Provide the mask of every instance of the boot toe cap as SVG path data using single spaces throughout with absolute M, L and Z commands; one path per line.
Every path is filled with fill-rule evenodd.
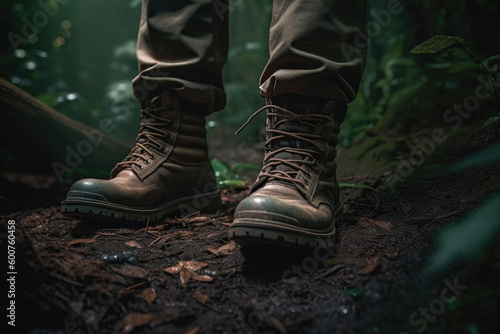
M 106 185 L 103 184 L 103 180 L 89 178 L 80 180 L 74 183 L 70 189 L 67 195 L 66 201 L 71 200 L 76 200 L 81 199 L 102 201 L 109 202 L 108 197 L 110 197 L 105 195 L 109 192 L 109 189 L 106 189 Z
M 278 193 L 270 195 L 259 194 L 258 192 L 248 197 L 241 202 L 236 209 L 234 217 L 236 222 L 243 220 L 246 221 L 271 221 L 280 224 L 285 224 L 310 229 L 329 229 L 334 221 L 333 213 L 330 207 L 326 205 L 314 206 L 304 200 L 302 196 L 297 193 L 296 196 L 282 195 Z

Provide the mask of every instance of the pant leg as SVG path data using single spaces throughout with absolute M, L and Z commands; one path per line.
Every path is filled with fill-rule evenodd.
M 287 93 L 292 93 L 344 102 L 350 102 L 355 98 L 363 72 L 366 54 L 366 48 L 355 58 L 345 52 L 346 45 L 353 46 L 356 33 L 364 27 L 366 20 L 366 0 L 274 0 L 273 7 L 273 15 L 270 30 L 270 59 L 265 68 L 260 80 L 260 89 L 262 95 L 270 98 Z
M 223 86 L 222 69 L 227 59 L 228 39 L 228 11 L 227 0 L 143 0 L 142 11 L 137 44 L 137 55 L 140 74 L 133 80 L 134 94 L 142 102 L 151 97 L 151 92 L 163 89 L 171 89 L 177 91 L 182 98 L 192 103 L 205 103 L 209 112 L 220 110 L 225 106 L 226 97 Z

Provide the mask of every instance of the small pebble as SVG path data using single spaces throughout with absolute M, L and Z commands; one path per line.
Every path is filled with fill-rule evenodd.
M 103 254 L 99 256 L 99 259 L 105 261 L 110 264 L 122 264 L 126 263 L 134 265 L 137 265 L 139 262 L 137 253 L 136 253 L 132 251 L 128 251 L 118 254 Z

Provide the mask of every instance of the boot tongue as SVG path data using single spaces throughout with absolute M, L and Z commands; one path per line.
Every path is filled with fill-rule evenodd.
M 143 124 L 147 123 L 156 124 L 154 123 L 161 124 L 163 121 L 155 117 L 163 119 L 168 119 L 170 110 L 172 110 L 174 101 L 166 95 L 172 93 L 166 92 L 161 95 L 154 97 L 151 101 L 148 107 L 142 109 L 148 109 L 150 112 L 145 113 L 143 118 L 141 120 L 142 125 Z M 148 140 L 145 136 L 141 136 L 137 141 L 137 143 L 144 144 L 148 142 Z M 133 151 L 140 154 L 144 153 L 142 148 L 136 146 Z M 151 132 L 151 129 L 141 130 Z M 134 160 L 140 160 L 139 158 Z
M 305 98 L 308 101 L 297 101 L 293 98 L 282 99 L 276 98 L 272 103 L 299 115 L 315 114 L 319 114 L 325 101 L 317 99 Z M 306 149 L 320 152 L 315 146 L 305 141 L 289 136 L 285 136 L 284 138 L 271 141 L 271 150 L 275 151 L 281 148 L 288 147 L 292 149 Z M 283 122 L 274 128 L 286 132 L 293 133 L 298 135 L 305 134 L 313 134 L 316 128 L 304 123 L 311 123 L 310 119 L 302 124 L 299 119 Z M 285 160 L 296 160 L 311 159 L 300 154 L 283 151 L 274 155 L 273 157 Z M 273 108 L 273 112 L 279 115 L 285 115 L 282 117 L 278 116 L 274 116 L 272 121 L 275 125 L 282 120 L 294 116 Z M 274 167 L 275 170 L 286 172 L 296 171 L 291 166 L 282 163 Z M 273 136 L 280 136 L 278 133 Z

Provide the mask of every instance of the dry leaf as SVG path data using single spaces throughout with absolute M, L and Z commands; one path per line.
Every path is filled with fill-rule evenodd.
M 231 242 L 222 246 L 217 249 L 210 247 L 206 248 L 205 251 L 209 252 L 217 256 L 225 256 L 230 254 L 236 250 L 237 246 L 235 242 L 231 241 Z
M 201 291 L 202 290 L 196 289 L 193 294 L 193 298 L 199 302 L 204 305 L 205 304 L 208 302 L 209 298 L 209 296 Z
M 164 269 L 162 270 L 170 274 L 174 275 L 180 273 L 180 272 L 183 267 L 182 265 L 178 264 L 174 266 L 172 266 Z
M 96 240 L 95 238 L 91 238 L 89 239 L 76 239 L 71 241 L 66 244 L 72 246 L 70 245 L 85 244 L 90 244 L 96 242 Z
M 201 275 L 194 272 L 191 273 L 191 278 L 197 281 L 204 282 L 212 282 L 213 280 L 213 278 L 211 276 L 207 275 Z
M 142 248 L 142 246 L 138 243 L 136 241 L 130 240 L 131 241 L 126 241 L 124 244 L 128 246 L 139 248 Z
M 378 267 L 380 263 L 381 257 L 382 256 L 378 255 L 370 259 L 367 259 L 365 262 L 366 265 L 364 270 L 363 273 L 364 274 L 366 275 L 372 272 Z
M 284 334 L 287 333 L 286 329 L 282 322 L 280 321 L 276 318 L 272 316 L 271 315 L 269 319 L 274 328 L 275 327 L 280 333 Z
M 359 224 L 365 226 L 371 225 L 375 225 L 385 230 L 389 230 L 392 228 L 392 224 L 390 222 L 386 221 L 377 220 L 366 217 L 360 217 L 356 219 L 358 223 Z
M 197 216 L 195 217 L 186 219 L 185 222 L 188 223 L 203 222 L 211 219 L 210 217 L 206 216 Z
M 191 269 L 185 267 L 181 269 L 180 276 L 181 283 L 183 287 L 187 287 L 187 284 L 190 279 L 193 279 L 197 281 L 206 282 L 212 282 L 213 278 L 207 275 L 200 275 L 196 273 Z
M 147 324 L 153 319 L 153 315 L 149 313 L 145 314 L 141 313 L 130 313 L 124 317 L 120 323 L 118 327 L 121 333 L 126 334 L 130 333 L 137 327 L 143 326 Z
M 195 273 L 192 270 L 184 268 L 183 267 L 180 273 L 180 278 L 182 286 L 185 287 L 187 286 L 187 283 L 191 277 L 191 273 Z
M 150 304 L 152 304 L 156 298 L 158 296 L 153 288 L 146 288 L 140 293 L 140 297 L 145 300 Z
M 196 326 L 192 328 L 185 332 L 185 334 L 197 334 L 200 328 L 199 326 Z
M 148 270 L 141 267 L 136 266 L 132 265 L 124 265 L 120 266 L 116 265 L 112 265 L 110 266 L 113 271 L 117 272 L 122 275 L 137 278 L 143 279 L 147 277 L 149 273 L 149 271 Z
M 208 263 L 203 262 L 191 261 L 178 261 L 178 264 L 164 269 L 162 270 L 164 271 L 171 274 L 177 274 L 181 272 L 181 271 L 184 267 L 194 271 L 201 269 L 209 265 L 208 264 Z

